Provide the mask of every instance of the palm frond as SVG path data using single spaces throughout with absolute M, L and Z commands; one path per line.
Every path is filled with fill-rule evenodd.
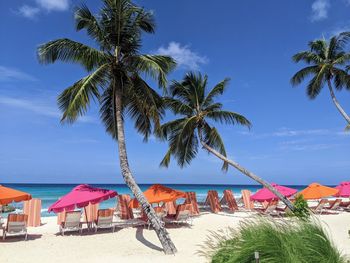
M 317 96 L 320 92 L 324 84 L 325 78 L 326 80 L 327 67 L 325 66 L 323 66 L 319 71 L 310 81 L 307 86 L 307 94 L 310 99 L 313 99 L 317 97 Z
M 228 84 L 230 80 L 229 78 L 225 78 L 225 79 L 214 86 L 212 90 L 208 93 L 203 102 L 203 106 L 206 106 L 212 104 L 214 98 L 219 95 L 222 95 L 225 90 L 226 89 Z
M 249 128 L 251 127 L 251 124 L 249 120 L 244 117 L 244 116 L 237 113 L 228 111 L 221 110 L 219 111 L 212 111 L 207 113 L 206 115 L 207 117 L 216 121 L 218 121 L 223 124 L 230 124 L 234 125 L 235 124 L 239 124 L 243 126 L 245 126 Z
M 109 57 L 102 52 L 78 42 L 73 41 L 69 39 L 59 39 L 40 45 L 38 49 L 38 57 L 40 62 L 44 64 L 48 64 L 53 63 L 59 60 L 66 62 L 70 62 L 77 63 L 81 64 L 88 72 L 104 64 L 109 62 Z
M 108 64 L 103 65 L 94 72 L 86 77 L 80 80 L 70 87 L 65 90 L 59 95 L 58 100 L 59 107 L 63 113 L 62 120 L 60 121 L 67 121 L 71 123 L 75 121 L 78 117 L 85 114 L 90 104 L 91 99 L 99 99 L 99 87 L 107 86 L 108 80 Z
M 322 62 L 322 58 L 321 58 L 316 54 L 314 52 L 308 51 L 303 51 L 296 54 L 292 57 L 292 60 L 297 63 L 301 61 L 303 61 L 308 64 L 312 63 L 314 64 L 318 64 Z
M 306 78 L 314 75 L 318 73 L 319 69 L 319 66 L 309 66 L 300 70 L 296 73 L 294 75 L 290 80 L 292 85 L 294 86 L 298 85 L 304 81 L 305 79 Z

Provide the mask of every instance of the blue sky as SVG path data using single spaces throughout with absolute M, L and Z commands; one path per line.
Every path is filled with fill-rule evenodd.
M 229 156 L 265 179 L 283 184 L 305 184 L 315 181 L 331 185 L 350 178 L 349 144 L 350 136 L 344 133 L 345 122 L 332 104 L 328 91 L 324 89 L 316 100 L 310 102 L 305 93 L 305 84 L 295 88 L 290 87 L 289 79 L 302 66 L 293 64 L 291 57 L 294 53 L 306 49 L 308 41 L 350 29 L 350 1 L 341 0 L 291 1 L 220 1 L 220 5 L 211 1 L 164 1 L 156 0 L 136 2 L 154 11 L 157 24 L 156 34 L 144 37 L 143 53 L 160 53 L 173 55 L 180 65 L 168 78 L 179 79 L 189 70 L 198 70 L 209 75 L 209 86 L 213 85 L 226 77 L 231 77 L 230 87 L 221 100 L 228 109 L 242 113 L 254 124 L 250 131 L 240 127 L 218 126 L 225 142 Z M 36 46 L 47 41 L 65 37 L 86 43 L 91 43 L 84 33 L 74 31 L 73 8 L 82 1 L 56 0 L 1 1 L 0 82 L 0 182 L 65 183 L 121 183 L 116 144 L 105 134 L 103 126 L 99 122 L 96 105 L 92 105 L 88 114 L 73 125 L 61 125 L 59 121 L 60 115 L 56 103 L 57 95 L 65 88 L 87 74 L 77 65 L 59 63 L 48 66 L 39 65 L 36 58 Z M 202 150 L 190 167 L 179 169 L 174 161 L 169 169 L 159 168 L 159 163 L 168 145 L 153 139 L 143 144 L 141 136 L 134 132 L 132 125 L 129 121 L 126 125 L 128 151 L 132 169 L 139 183 L 180 183 L 249 184 L 254 182 L 232 169 L 225 174 L 220 171 L 221 163 Z M 349 113 L 350 92 L 337 92 L 338 99 Z M 97 10 L 101 1 L 84 1 L 92 10 Z

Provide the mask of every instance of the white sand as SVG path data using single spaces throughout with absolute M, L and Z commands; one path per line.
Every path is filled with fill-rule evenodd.
M 29 240 L 25 242 L 22 238 L 11 237 L 4 242 L 0 240 L 0 262 L 22 263 L 41 262 L 53 263 L 58 262 L 103 262 L 150 262 L 154 263 L 159 262 L 206 262 L 206 259 L 196 254 L 209 232 L 227 228 L 229 226 L 233 227 L 237 226 L 239 221 L 244 220 L 253 215 L 250 213 L 239 212 L 234 214 L 206 214 L 194 219 L 194 223 L 192 227 L 172 227 L 168 229 L 172 239 L 177 247 L 179 252 L 174 256 L 165 256 L 161 250 L 161 246 L 154 231 L 141 228 L 127 228 L 119 230 L 114 233 L 103 231 L 96 234 L 86 232 L 81 236 L 76 234 L 64 236 L 58 234 L 58 227 L 56 224 L 56 217 L 47 217 L 42 219 L 43 225 L 36 228 L 29 228 Z M 350 213 L 342 213 L 338 215 L 322 215 L 320 219 L 329 232 L 336 245 L 346 254 L 350 256 L 350 240 L 348 234 L 350 227 Z

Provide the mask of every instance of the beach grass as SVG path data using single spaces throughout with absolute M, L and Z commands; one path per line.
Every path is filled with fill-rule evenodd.
M 241 223 L 239 227 L 235 229 L 229 229 L 225 231 L 212 233 L 211 234 L 201 249 L 200 254 L 209 258 L 212 263 L 221 263 L 225 262 L 234 263 L 247 263 L 256 262 L 255 255 L 258 251 L 260 262 L 278 263 L 282 262 L 287 263 L 342 263 L 349 262 L 342 253 L 338 250 L 320 224 L 313 222 L 297 220 L 270 221 L 266 219 L 258 219 Z

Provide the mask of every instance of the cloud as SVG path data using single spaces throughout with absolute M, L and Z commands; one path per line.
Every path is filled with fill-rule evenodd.
M 4 96 L 0 96 L 0 105 L 3 105 L 31 112 L 42 116 L 51 117 L 59 120 L 62 116 L 60 112 L 55 108 L 44 103 L 39 101 L 34 101 L 23 99 L 15 98 Z M 79 122 L 84 123 L 96 123 L 96 122 L 95 118 L 88 116 L 83 116 L 78 119 Z
M 20 7 L 18 11 L 19 14 L 27 18 L 28 18 L 32 19 L 36 17 L 36 16 L 40 11 L 40 9 L 39 8 L 26 5 L 24 5 Z
M 317 0 L 315 1 L 314 1 L 311 7 L 312 7 L 311 21 L 314 22 L 323 20 L 327 18 L 328 18 L 328 11 L 330 7 L 330 3 L 329 0 Z
M 38 15 L 44 11 L 47 13 L 54 11 L 64 11 L 68 10 L 70 2 L 69 0 L 35 0 L 35 4 L 34 6 L 24 5 L 19 8 L 17 13 L 27 18 L 33 19 L 37 17 Z
M 244 131 L 239 132 L 239 134 L 253 137 L 257 139 L 260 139 L 270 137 L 278 137 L 282 138 L 287 137 L 310 136 L 323 136 L 335 133 L 327 129 L 317 129 L 299 130 L 282 127 L 283 128 L 280 128 L 276 131 L 265 133 L 256 134 L 252 132 Z
M 9 81 L 18 80 L 31 81 L 35 81 L 38 80 L 34 77 L 17 69 L 3 66 L 0 65 L 0 81 Z
M 176 42 L 170 42 L 168 46 L 169 47 L 160 47 L 155 53 L 162 55 L 167 55 L 173 57 L 177 63 L 179 67 L 188 68 L 186 69 L 194 70 L 198 70 L 202 64 L 206 64 L 208 63 L 208 59 L 207 57 L 198 55 L 197 53 L 191 50 L 190 50 L 189 46 L 183 45 L 185 46 L 181 46 L 181 44 Z

